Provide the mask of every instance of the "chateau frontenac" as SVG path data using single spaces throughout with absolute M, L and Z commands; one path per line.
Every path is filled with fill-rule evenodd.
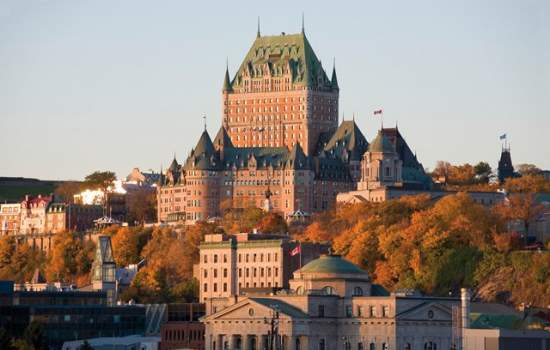
M 396 128 L 381 129 L 371 145 L 353 120 L 346 120 L 338 124 L 338 109 L 339 87 L 334 66 L 330 79 L 303 31 L 298 34 L 283 34 L 275 36 L 262 36 L 259 31 L 253 44 L 233 78 L 226 68 L 222 91 L 222 115 L 221 126 L 213 140 L 205 129 L 184 163 L 180 165 L 175 158 L 163 177 L 158 193 L 158 221 L 185 221 L 189 223 L 221 216 L 224 208 L 243 208 L 253 206 L 280 213 L 287 219 L 329 209 L 335 205 L 338 193 L 382 186 L 427 190 L 431 187 L 431 181 Z

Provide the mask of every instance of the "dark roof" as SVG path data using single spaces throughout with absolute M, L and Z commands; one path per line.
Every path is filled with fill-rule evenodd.
M 216 150 L 220 150 L 222 148 L 234 147 L 230 138 L 225 128 L 222 125 L 219 130 L 213 142 L 214 147 Z
M 378 133 L 374 140 L 371 143 L 368 148 L 369 153 L 370 152 L 375 152 L 392 153 L 396 152 L 394 146 L 389 139 L 382 131 L 378 131 Z
M 355 122 L 353 121 L 343 121 L 338 128 L 333 134 L 323 148 L 323 153 L 327 158 L 334 157 L 342 158 L 346 161 L 351 160 L 360 160 L 369 145 L 365 137 L 360 130 Z
M 229 75 L 228 68 L 226 68 L 226 69 L 223 86 L 222 89 L 223 92 L 228 92 L 232 91 L 232 87 Z

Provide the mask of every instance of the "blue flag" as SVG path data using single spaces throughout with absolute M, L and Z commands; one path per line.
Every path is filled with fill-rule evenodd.
M 508 137 L 506 136 L 508 135 L 504 134 L 500 136 L 500 140 L 506 139 Z

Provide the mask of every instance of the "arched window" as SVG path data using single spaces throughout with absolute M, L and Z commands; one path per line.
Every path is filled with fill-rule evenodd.
M 320 339 L 319 344 L 319 350 L 326 350 L 325 343 L 325 339 Z
M 363 291 L 361 287 L 355 287 L 353 292 L 353 296 L 363 296 Z
M 331 286 L 326 286 L 322 288 L 322 290 L 324 295 L 335 295 L 335 289 Z
M 296 337 L 295 342 L 295 349 L 297 350 L 301 350 L 300 338 L 298 337 Z
M 376 346 L 375 343 L 371 342 L 369 346 L 369 350 L 376 350 Z
M 382 350 L 389 350 L 389 345 L 386 343 L 382 343 Z
M 296 294 L 301 295 L 302 295 L 304 291 L 302 286 L 300 286 L 296 288 Z
M 357 345 L 357 350 L 364 350 L 363 343 L 361 342 L 360 341 Z
M 405 350 L 412 350 L 412 345 L 410 343 L 406 343 L 404 349 Z
M 347 340 L 344 344 L 344 349 L 347 350 L 351 350 L 351 343 L 348 341 Z

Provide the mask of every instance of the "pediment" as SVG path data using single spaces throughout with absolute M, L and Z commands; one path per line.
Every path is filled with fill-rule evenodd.
M 396 317 L 397 320 L 414 320 L 437 321 L 452 321 L 452 311 L 450 307 L 436 302 L 426 302 L 419 305 L 414 306 L 409 309 L 399 313 Z
M 267 302 L 261 303 L 251 299 L 245 299 L 220 311 L 205 317 L 203 321 L 226 320 L 232 320 L 245 319 L 249 320 L 258 319 L 264 320 L 265 319 L 270 319 L 275 316 L 275 311 L 279 310 L 279 318 L 283 319 L 287 318 L 291 318 L 299 315 L 301 311 L 294 309 L 289 305 L 285 303 L 284 307 L 281 307 L 281 302 L 277 300 L 273 300 L 273 304 L 271 305 Z

